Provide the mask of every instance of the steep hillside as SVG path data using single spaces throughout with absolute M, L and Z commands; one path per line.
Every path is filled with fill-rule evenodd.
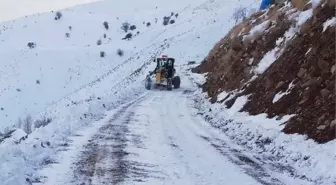
M 292 118 L 285 122 L 283 129 L 285 133 L 292 134 L 297 133 L 306 135 L 318 142 L 323 143 L 335 139 L 335 60 L 335 0 L 323 0 L 319 2 L 313 1 L 305 6 L 303 11 L 298 10 L 289 3 L 276 5 L 262 12 L 255 13 L 251 17 L 237 25 L 221 40 L 215 45 L 201 65 L 195 68 L 194 72 L 206 73 L 206 81 L 202 88 L 211 99 L 212 103 L 222 103 L 228 108 L 234 105 L 237 99 L 246 99 L 240 110 L 255 115 L 266 113 L 268 118 L 280 119 L 287 114 Z

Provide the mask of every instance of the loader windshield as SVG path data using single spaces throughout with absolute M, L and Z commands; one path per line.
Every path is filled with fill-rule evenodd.
M 165 58 L 159 58 L 158 57 L 157 62 L 158 67 L 165 67 L 167 64 L 167 59 Z

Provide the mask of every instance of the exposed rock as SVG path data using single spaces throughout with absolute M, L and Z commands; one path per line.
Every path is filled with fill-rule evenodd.
M 323 71 L 325 72 L 322 72 L 321 77 L 325 80 L 329 79 L 331 76 L 331 72 L 327 71 Z
M 316 77 L 314 78 L 313 78 L 307 81 L 306 83 L 302 84 L 302 86 L 300 87 L 304 88 L 314 86 L 320 85 L 322 82 L 322 78 L 320 77 Z
M 307 71 L 307 69 L 306 69 L 302 67 L 302 69 L 301 67 L 297 75 L 299 78 L 303 78 Z
M 331 67 L 330 71 L 332 74 L 332 76 L 335 76 L 336 67 L 335 64 Z
M 326 129 L 327 126 L 325 125 L 321 125 L 317 127 L 318 130 L 322 130 Z
M 330 123 L 330 128 L 331 128 L 335 129 L 336 125 L 336 120 L 332 120 Z
M 236 38 L 232 41 L 231 46 L 232 49 L 235 50 L 239 50 L 243 47 L 243 43 L 241 37 L 237 37 L 239 38 Z
M 321 96 L 324 98 L 328 98 L 331 93 L 330 91 L 326 89 L 322 89 L 320 92 Z
M 276 89 L 277 91 L 283 88 L 284 88 L 285 84 L 285 82 L 284 81 L 281 81 L 276 85 Z
M 323 71 L 328 71 L 329 69 L 329 65 L 327 61 L 321 59 L 321 60 L 318 61 L 317 64 L 319 68 Z
M 265 86 L 266 91 L 267 91 L 271 89 L 273 85 L 273 83 L 270 79 L 266 79 Z
M 318 118 L 317 123 L 319 125 L 325 125 L 323 123 L 325 119 L 326 115 L 327 114 L 324 114 Z
M 311 66 L 309 70 L 309 76 L 314 77 L 318 77 L 319 75 L 319 73 L 317 69 L 313 66 Z

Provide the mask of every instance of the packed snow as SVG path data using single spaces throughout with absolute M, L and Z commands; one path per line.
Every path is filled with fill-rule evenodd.
M 307 21 L 312 15 L 312 9 L 310 9 L 299 13 L 295 13 L 290 16 L 290 19 L 296 20 L 296 24 L 293 25 L 285 32 L 284 37 L 279 38 L 276 42 L 276 47 L 266 53 L 259 63 L 257 67 L 252 70 L 256 74 L 261 74 L 265 72 L 277 59 L 281 55 L 284 50 L 287 43 L 299 32 L 301 25 Z
M 67 8 L 78 5 L 90 3 L 100 0 L 70 0 L 72 1 L 64 0 L 51 1 L 41 0 L 33 0 L 35 1 L 27 0 L 0 0 L 0 22 L 5 21 L 13 20 L 19 18 L 29 15 L 41 13 L 46 12 L 56 11 L 57 10 Z
M 272 21 L 269 20 L 265 21 L 256 26 L 253 27 L 250 31 L 248 35 L 244 35 L 243 37 L 243 41 L 245 41 L 247 39 L 251 41 L 252 42 L 256 36 L 256 35 L 260 35 L 264 32 L 270 27 L 271 22 Z
M 334 17 L 330 19 L 323 23 L 323 32 L 330 26 L 334 26 L 336 23 L 336 17 Z
M 274 97 L 272 101 L 272 103 L 274 103 L 281 99 L 283 96 L 290 94 L 291 91 L 294 86 L 293 82 L 291 82 L 288 87 L 288 89 L 284 92 L 278 92 Z
M 212 126 L 221 130 L 223 134 L 230 138 L 234 144 L 242 145 L 240 152 L 246 152 L 261 159 L 266 164 L 265 169 L 277 166 L 283 169 L 274 174 L 280 173 L 280 178 L 286 184 L 303 184 L 316 185 L 335 184 L 336 175 L 334 171 L 336 161 L 335 150 L 336 141 L 332 141 L 322 145 L 315 142 L 311 139 L 307 139 L 306 136 L 296 134 L 290 135 L 285 134 L 281 131 L 284 127 L 285 122 L 295 115 L 286 115 L 282 117 L 276 117 L 269 119 L 266 114 L 261 114 L 252 116 L 245 112 L 238 112 L 247 99 L 247 97 L 243 97 L 236 102 L 229 110 L 221 103 L 211 104 L 201 90 L 196 90 L 193 94 L 193 99 L 195 103 L 195 107 L 204 118 L 209 121 Z M 199 74 L 192 74 L 192 79 L 195 76 L 194 82 L 201 78 Z

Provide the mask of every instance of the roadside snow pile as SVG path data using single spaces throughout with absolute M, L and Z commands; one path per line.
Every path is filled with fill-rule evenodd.
M 293 116 L 287 115 L 282 117 L 276 117 L 272 119 L 266 118 L 267 114 L 260 114 L 255 116 L 251 116 L 246 112 L 239 112 L 240 108 L 246 101 L 246 97 L 241 97 L 237 99 L 232 108 L 228 109 L 224 108 L 223 104 L 219 103 L 211 104 L 207 98 L 201 90 L 197 90 L 194 94 L 194 99 L 195 107 L 199 112 L 213 127 L 218 128 L 233 141 L 237 144 L 243 146 L 246 152 L 251 153 L 254 157 L 259 158 L 266 163 L 274 164 L 276 170 L 281 168 L 283 173 L 306 182 L 305 184 L 317 185 L 336 184 L 336 177 L 334 170 L 336 161 L 335 150 L 336 141 L 332 141 L 326 144 L 321 145 L 306 137 L 298 134 L 288 135 L 282 132 L 284 125 L 283 123 L 290 119 Z M 199 74 L 192 74 L 193 78 L 201 79 Z M 265 167 L 266 169 L 270 167 Z
M 327 20 L 323 25 L 323 32 L 330 26 L 335 26 L 336 24 L 336 17 L 334 17 L 332 18 Z
M 293 82 L 292 81 L 289 85 L 288 89 L 284 92 L 278 92 L 274 97 L 273 101 L 271 102 L 275 103 L 276 102 L 284 96 L 290 94 L 291 91 L 294 86 Z
M 202 86 L 203 94 L 199 91 L 195 93 L 195 102 L 200 114 L 214 127 L 219 128 L 228 136 L 258 157 L 281 168 L 291 176 L 302 180 L 309 184 L 336 184 L 336 176 L 334 170 L 336 161 L 335 148 L 335 131 L 336 127 L 335 110 L 335 50 L 334 37 L 336 30 L 333 24 L 335 16 L 335 1 L 322 0 L 312 2 L 312 9 L 309 5 L 304 11 L 300 11 L 287 3 L 282 6 L 273 6 L 265 11 L 257 12 L 235 27 L 222 39 L 216 44 L 202 63 L 192 70 L 198 73 L 194 78 L 200 78 L 199 74 L 204 74 L 206 81 Z M 247 39 L 255 29 L 260 31 L 261 35 L 255 34 L 256 38 Z M 270 26 L 261 26 L 264 21 Z M 248 36 L 243 39 L 244 35 Z

